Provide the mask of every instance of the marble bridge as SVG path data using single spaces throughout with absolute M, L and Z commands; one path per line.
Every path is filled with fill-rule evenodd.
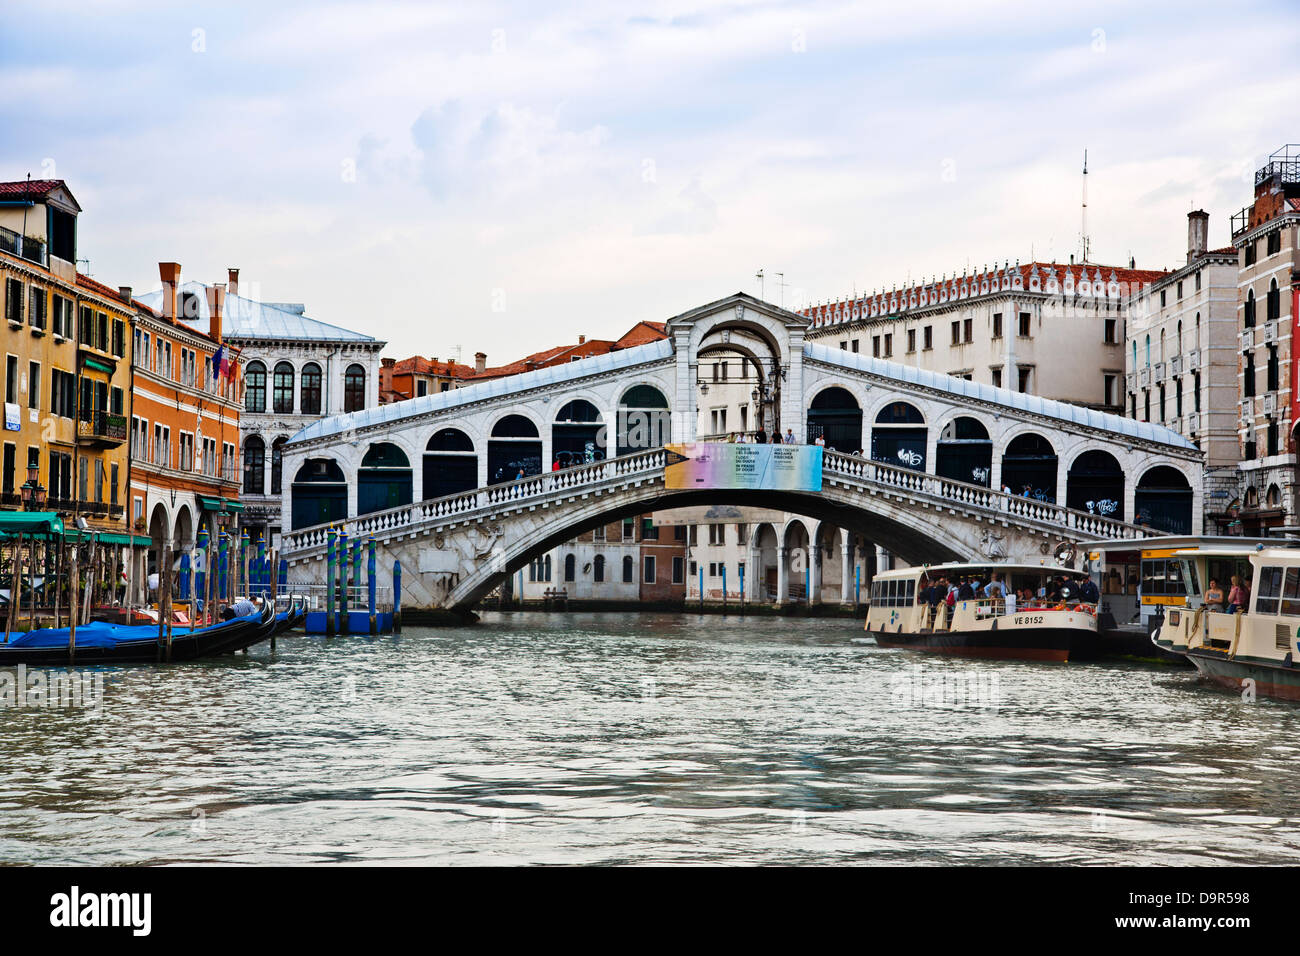
M 282 555 L 289 560 L 291 582 L 323 581 L 328 527 L 375 538 L 386 554 L 402 561 L 405 606 L 466 610 L 533 558 L 586 531 L 624 517 L 693 505 L 751 505 L 805 515 L 841 529 L 845 549 L 853 532 L 912 563 L 969 558 L 1043 559 L 1058 543 L 1200 527 L 1202 455 L 1182 437 L 1162 427 L 803 341 L 810 320 L 740 293 L 669 319 L 663 341 L 320 421 L 295 435 L 283 449 L 283 472 L 294 477 L 282 504 Z M 739 431 L 790 432 L 800 444 L 820 434 L 826 445 L 820 491 L 668 488 L 666 443 L 718 440 L 728 431 L 716 416 L 720 404 L 740 409 Z M 760 581 L 755 573 L 747 583 L 756 599 Z M 819 585 L 820 556 L 809 569 Z

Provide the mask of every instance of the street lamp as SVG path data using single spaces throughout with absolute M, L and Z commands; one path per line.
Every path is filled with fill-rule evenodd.
M 27 470 L 27 480 L 20 488 L 21 501 L 24 510 L 43 510 L 46 499 L 46 489 L 38 482 L 38 464 L 29 464 Z

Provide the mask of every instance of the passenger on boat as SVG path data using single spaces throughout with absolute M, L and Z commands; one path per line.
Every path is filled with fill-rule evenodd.
M 1095 605 L 1099 603 L 1100 599 L 1099 589 L 1089 576 L 1079 575 L 1076 580 L 1076 585 L 1075 592 L 1080 602 Z
M 956 595 L 956 600 L 973 600 L 975 597 L 975 592 L 968 577 L 962 576 Z
M 260 609 L 255 601 L 260 600 L 256 598 L 251 600 L 244 598 L 222 609 L 222 620 L 230 620 L 237 617 L 242 617 L 256 612 Z
M 1244 611 L 1247 605 L 1248 599 L 1247 591 L 1242 585 L 1241 579 L 1236 575 L 1231 576 L 1232 586 L 1228 595 L 1228 613 L 1234 613 L 1239 609 Z
M 1224 594 L 1216 579 L 1210 579 L 1208 588 L 1204 594 L 1203 603 L 1207 611 L 1223 611 Z

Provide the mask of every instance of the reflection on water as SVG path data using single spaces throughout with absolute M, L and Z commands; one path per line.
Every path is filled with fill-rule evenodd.
M 107 671 L 103 714 L 92 719 L 75 710 L 0 710 L 6 745 L 0 775 L 0 861 L 74 863 L 256 862 L 613 863 L 669 862 L 790 863 L 1293 863 L 1300 859 L 1299 708 L 1277 702 L 1250 702 L 1198 685 L 1193 671 L 1107 664 L 1064 665 L 942 660 L 876 648 L 851 621 L 661 615 L 489 614 L 479 626 L 453 630 L 409 629 L 401 638 L 282 638 L 276 655 L 263 648 L 219 663 Z M 899 694 L 902 676 L 997 688 L 997 708 L 934 703 L 932 696 Z

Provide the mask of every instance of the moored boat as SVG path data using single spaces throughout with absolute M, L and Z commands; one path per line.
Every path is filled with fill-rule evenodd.
M 880 646 L 960 656 L 1061 662 L 1097 655 L 1096 602 L 1079 601 L 1077 571 L 1064 567 L 997 563 L 985 564 L 949 564 L 882 572 L 873 578 L 866 627 Z M 948 588 L 973 579 L 979 583 L 969 596 L 946 602 Z M 985 594 L 984 587 L 997 579 L 1007 595 Z M 944 593 L 937 601 L 935 591 L 936 587 Z
M 1185 596 L 1181 604 L 1168 606 L 1164 617 L 1151 636 L 1156 646 L 1185 655 L 1204 679 L 1227 689 L 1287 700 L 1300 700 L 1300 576 L 1300 548 L 1279 540 L 1274 546 L 1187 549 L 1170 556 L 1171 565 L 1175 562 Z M 1232 569 L 1243 582 L 1251 582 L 1245 605 L 1231 609 L 1212 600 L 1211 575 L 1227 601 L 1228 585 L 1209 567 L 1212 560 Z

